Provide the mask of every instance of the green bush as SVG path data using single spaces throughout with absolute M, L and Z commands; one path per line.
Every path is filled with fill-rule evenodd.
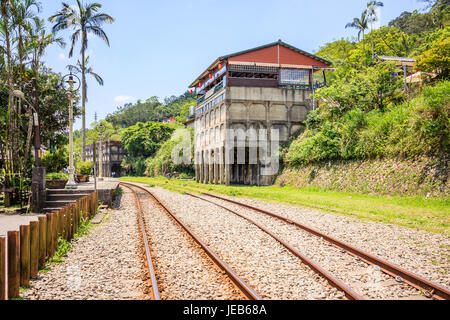
M 307 129 L 298 139 L 291 144 L 286 160 L 291 167 L 298 167 L 310 163 L 333 160 L 363 159 L 389 157 L 412 157 L 420 155 L 439 156 L 450 152 L 449 142 L 450 132 L 450 81 L 442 81 L 435 86 L 425 88 L 420 96 L 407 102 L 394 104 L 392 103 L 384 108 L 375 108 L 369 111 L 364 111 L 357 107 L 345 111 L 341 111 L 339 115 L 330 111 L 328 106 L 323 106 L 310 114 L 307 120 Z
M 146 159 L 142 157 L 136 157 L 138 158 L 131 157 L 127 157 L 123 159 L 122 165 L 123 169 L 125 169 L 127 173 L 127 175 L 132 176 L 143 176 L 145 175 L 146 167 Z
M 78 161 L 76 165 L 76 170 L 78 174 L 83 175 L 90 175 L 92 174 L 93 164 L 91 161 L 81 162 L 83 161 Z
M 62 149 L 57 149 L 51 152 L 47 152 L 42 158 L 42 164 L 46 169 L 47 172 L 61 172 L 64 168 L 68 166 L 68 153 L 66 149 L 64 148 L 60 148 Z
M 175 148 L 180 145 L 182 138 L 180 135 L 180 131 L 175 131 L 171 139 L 167 140 L 161 147 L 154 157 L 147 159 L 145 163 L 146 167 L 146 176 L 154 177 L 171 173 L 175 172 L 179 173 L 185 177 L 191 177 L 195 175 L 195 170 L 193 164 L 185 165 L 187 164 L 175 164 L 172 160 L 172 154 Z M 193 147 L 194 131 L 190 129 L 191 141 L 191 155 L 193 158 Z
M 46 175 L 46 179 L 49 180 L 68 180 L 68 175 L 64 173 L 49 173 L 47 174 Z

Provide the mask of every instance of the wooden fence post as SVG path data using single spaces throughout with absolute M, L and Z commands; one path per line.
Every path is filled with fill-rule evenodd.
M 74 234 L 75 236 L 78 232 L 78 228 L 80 223 L 80 213 L 77 211 L 75 211 L 75 219 L 74 230 Z
M 89 204 L 91 216 L 92 219 L 94 216 L 94 208 L 93 201 L 94 195 L 92 194 L 89 198 Z
M 76 234 L 75 229 L 76 231 L 76 214 L 78 210 L 78 208 L 74 207 L 72 211 L 72 226 L 71 224 L 72 230 L 71 228 L 72 239 L 74 238 Z
M 53 212 L 52 215 L 52 237 L 53 235 L 52 242 L 52 256 L 54 256 L 57 250 L 58 245 L 58 241 L 57 222 L 57 216 L 56 212 Z
M 20 228 L 20 285 L 23 286 L 28 287 L 30 283 L 31 274 L 30 257 L 30 225 L 21 225 Z
M 88 220 L 89 218 L 89 214 L 86 208 L 86 197 L 85 197 L 82 202 L 82 209 L 84 213 L 85 220 Z
M 50 259 L 52 256 L 52 216 L 49 212 L 47 215 L 46 213 L 47 220 L 46 227 L 47 231 L 46 238 L 46 253 L 47 259 Z
M 70 226 L 69 218 L 69 214 L 70 206 L 64 209 L 64 233 L 66 241 L 69 241 L 69 224 Z
M 61 235 L 61 221 L 60 219 L 61 215 L 61 211 L 57 211 L 56 214 L 56 223 L 57 237 L 59 238 Z
M 30 226 L 30 270 L 31 278 L 35 280 L 38 276 L 39 268 L 39 221 L 31 221 Z
M 64 237 L 64 209 L 60 211 L 59 221 L 60 229 L 60 235 L 63 239 Z
M 8 295 L 9 299 L 19 298 L 20 294 L 20 236 L 18 231 L 9 231 L 8 234 Z
M 86 210 L 88 213 L 89 220 L 91 218 L 91 214 L 92 214 L 90 209 L 89 200 L 90 196 L 86 197 L 85 206 L 86 204 Z
M 40 269 L 45 267 L 46 263 L 47 249 L 47 217 L 39 217 L 39 267 Z
M 73 210 L 74 206 L 72 205 L 70 205 L 68 210 L 69 210 L 68 214 L 69 216 L 68 220 L 69 222 L 68 226 L 69 238 L 69 243 L 73 238 Z
M 0 237 L 0 301 L 5 300 L 7 299 L 6 294 L 6 240 L 4 237 Z

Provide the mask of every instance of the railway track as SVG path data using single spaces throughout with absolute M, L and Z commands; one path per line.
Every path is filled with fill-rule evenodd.
M 343 293 L 348 300 L 363 300 L 363 297 L 358 294 L 349 287 L 328 272 L 315 262 L 308 258 L 292 246 L 283 241 L 275 235 L 260 225 L 258 225 L 253 221 L 249 220 L 250 222 L 257 225 L 257 227 L 280 243 L 295 256 L 301 260 L 301 262 L 327 281 L 329 286 L 335 288 Z M 207 253 L 212 251 L 186 226 L 158 199 L 148 190 L 139 186 L 128 184 L 122 184 L 133 191 L 133 187 L 151 196 L 164 211 L 174 220 L 199 244 L 207 248 Z M 249 287 L 250 286 L 241 283 L 242 280 L 238 281 L 234 280 L 233 281 L 241 290 Z M 225 263 L 220 261 L 218 264 L 223 270 L 231 270 L 231 268 L 226 266 L 224 269 Z M 255 294 L 252 295 L 245 292 L 247 298 L 255 300 Z M 209 256 L 213 258 L 219 256 L 216 254 L 212 254 L 208 253 Z M 235 272 L 231 272 L 232 280 L 235 276 Z M 260 299 L 258 295 L 256 300 Z M 239 216 L 243 218 L 245 217 Z
M 147 223 L 141 203 L 139 196 L 139 194 L 146 196 L 149 199 L 163 212 L 178 226 L 180 227 L 197 246 L 201 248 L 206 255 L 215 266 L 225 273 L 228 278 L 242 294 L 242 296 L 249 300 L 261 300 L 260 295 L 246 283 L 213 251 L 196 235 L 171 212 L 158 198 L 147 189 L 132 184 L 124 183 L 120 184 L 132 192 L 135 198 L 135 203 L 138 214 L 138 217 L 145 255 L 146 263 L 150 278 L 150 285 L 152 289 L 152 298 L 155 300 L 161 300 L 160 285 L 158 281 L 157 273 L 153 258 L 152 257 L 152 250 L 146 228 Z
M 210 199 L 214 199 L 243 208 L 272 218 L 282 222 L 288 225 L 294 226 L 312 236 L 322 239 L 334 247 L 368 264 L 377 268 L 386 274 L 394 278 L 397 283 L 405 283 L 418 290 L 424 293 L 426 297 L 438 300 L 450 300 L 450 292 L 445 288 L 439 285 L 433 283 L 415 274 L 366 252 L 300 223 L 274 213 L 236 201 L 226 198 L 206 193 L 201 193 L 209 199 L 188 193 L 185 194 L 189 196 L 212 204 L 238 216 L 246 220 L 259 228 L 274 238 L 318 273 L 327 279 L 331 285 L 345 292 L 348 299 L 363 299 L 361 296 L 334 277 L 322 267 L 301 253 L 290 244 L 286 242 L 265 227 L 246 216 L 239 213 L 232 209 Z

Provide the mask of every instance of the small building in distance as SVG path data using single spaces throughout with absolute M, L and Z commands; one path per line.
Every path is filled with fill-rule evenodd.
M 123 147 L 121 141 L 107 141 L 102 143 L 103 151 L 103 177 L 116 177 L 120 176 L 124 174 L 122 167 L 122 162 L 126 155 L 127 155 L 127 151 Z M 94 162 L 93 151 L 93 145 L 88 145 L 86 148 L 86 160 L 89 161 Z M 99 175 L 99 167 L 100 143 L 97 143 L 96 152 L 96 167 Z
M 224 184 L 269 185 L 273 183 L 275 175 L 269 176 L 262 174 L 266 166 L 258 159 L 256 164 L 248 162 L 250 151 L 247 140 L 246 162 L 238 161 L 238 150 L 235 149 L 232 155 L 226 154 L 227 131 L 236 130 L 244 131 L 265 129 L 270 134 L 271 129 L 278 129 L 281 143 L 286 143 L 291 136 L 296 136 L 304 130 L 304 122 L 309 112 L 314 109 L 315 102 L 311 96 L 316 89 L 326 85 L 325 71 L 330 69 L 332 63 L 280 41 L 252 49 L 220 57 L 211 64 L 203 73 L 198 76 L 190 86 L 192 93 L 196 92 L 198 96 L 198 105 L 187 126 L 195 119 L 195 142 L 196 176 L 197 182 L 205 183 Z M 233 164 L 225 164 L 225 156 L 232 159 Z

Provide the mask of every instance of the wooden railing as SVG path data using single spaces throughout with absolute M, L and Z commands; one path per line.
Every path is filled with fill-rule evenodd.
M 90 195 L 78 200 L 74 203 L 68 205 L 62 209 L 39 217 L 37 221 L 33 221 L 28 225 L 24 225 L 20 226 L 20 231 L 9 231 L 6 238 L 0 236 L 0 300 L 19 298 L 20 290 L 21 286 L 29 286 L 30 280 L 38 278 L 38 273 L 55 254 L 58 248 L 59 239 L 63 239 L 69 242 L 72 241 L 78 232 L 79 227 L 83 221 L 87 221 L 93 218 L 97 214 L 98 208 L 98 193 L 95 192 Z M 6 279 L 8 279 L 8 285 L 6 288 Z M 6 256 L 6 247 L 8 248 Z

